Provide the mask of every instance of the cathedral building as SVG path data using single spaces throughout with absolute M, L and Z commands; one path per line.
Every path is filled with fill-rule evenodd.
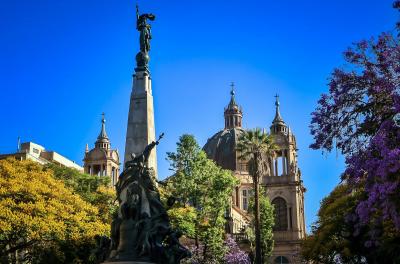
M 118 150 L 111 150 L 111 144 L 106 132 L 105 125 L 106 119 L 105 121 L 104 112 L 101 122 L 102 124 L 100 133 L 95 143 L 95 147 L 89 151 L 88 144 L 86 147 L 84 158 L 84 172 L 91 175 L 106 176 L 111 178 L 112 187 L 116 184 L 118 179 L 120 162 L 119 159 L 119 154 Z
M 279 99 L 277 95 L 275 104 L 276 112 L 270 128 L 270 132 L 273 136 L 277 148 L 275 155 L 267 160 L 271 172 L 263 176 L 260 182 L 261 187 L 265 189 L 266 193 L 275 209 L 274 246 L 271 263 L 301 263 L 299 254 L 301 241 L 306 235 L 304 211 L 304 194 L 306 190 L 301 179 L 301 173 L 297 163 L 297 155 L 296 138 L 281 116 L 279 106 Z M 243 110 L 236 102 L 234 90 L 232 86 L 230 102 L 224 110 L 225 128 L 217 133 L 209 139 L 202 149 L 222 168 L 231 170 L 240 181 L 240 185 L 233 192 L 230 213 L 231 223 L 228 231 L 240 238 L 245 228 L 251 221 L 248 211 L 249 199 L 253 192 L 252 178 L 248 170 L 248 166 L 245 161 L 239 159 L 240 154 L 236 150 L 236 146 L 240 137 L 245 131 L 242 127 Z

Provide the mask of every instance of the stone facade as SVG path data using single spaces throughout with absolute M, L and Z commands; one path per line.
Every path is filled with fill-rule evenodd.
M 301 240 L 305 237 L 304 196 L 305 189 L 301 178 L 301 173 L 297 163 L 297 150 L 295 137 L 280 115 L 278 98 L 277 96 L 275 117 L 270 128 L 270 132 L 274 137 L 275 143 L 278 147 L 273 158 L 269 157 L 267 161 L 272 171 L 262 177 L 261 184 L 275 208 L 274 248 L 271 263 L 300 263 L 299 254 Z M 232 170 L 241 183 L 233 192 L 230 214 L 229 232 L 233 233 L 237 237 L 242 237 L 244 229 L 250 222 L 250 218 L 247 212 L 249 200 L 253 192 L 253 182 L 246 163 L 239 159 L 239 154 L 236 150 L 237 141 L 244 132 L 242 126 L 242 109 L 235 103 L 235 95 L 232 89 L 230 102 L 224 112 L 225 122 L 225 128 L 209 139 L 203 148 L 209 158 L 215 160 L 217 164 L 226 169 Z
M 86 147 L 84 158 L 84 172 L 91 175 L 106 176 L 110 177 L 111 179 L 112 186 L 115 186 L 117 182 L 120 169 L 119 170 L 120 163 L 119 158 L 119 154 L 118 150 L 112 150 L 110 141 L 107 135 L 105 127 L 105 123 L 106 121 L 103 114 L 101 131 L 95 143 L 95 147 L 89 151 L 88 144 Z

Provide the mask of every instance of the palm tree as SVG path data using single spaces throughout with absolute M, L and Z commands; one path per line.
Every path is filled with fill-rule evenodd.
M 239 158 L 248 162 L 249 166 L 249 172 L 252 177 L 254 186 L 254 198 L 255 204 L 254 208 L 255 226 L 255 243 L 256 249 L 255 264 L 262 264 L 261 249 L 260 216 L 259 193 L 259 185 L 260 179 L 265 173 L 269 173 L 270 169 L 267 161 L 267 157 L 273 156 L 276 148 L 271 135 L 262 131 L 261 129 L 257 128 L 253 130 L 248 130 L 238 139 L 237 150 L 240 154 Z

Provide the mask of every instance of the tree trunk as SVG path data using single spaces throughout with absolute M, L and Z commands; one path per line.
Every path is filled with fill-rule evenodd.
M 255 207 L 254 205 L 255 226 L 255 242 L 256 250 L 255 263 L 258 264 L 262 264 L 261 249 L 261 242 L 260 221 L 260 214 L 259 193 L 259 180 L 261 176 L 260 166 L 259 161 L 259 155 L 255 155 L 255 172 L 253 176 L 254 190 L 255 191 L 254 195 Z

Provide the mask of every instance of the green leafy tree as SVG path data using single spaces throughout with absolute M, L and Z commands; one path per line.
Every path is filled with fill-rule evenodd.
M 318 219 L 312 227 L 312 233 L 303 241 L 302 250 L 302 254 L 305 260 L 321 263 L 333 264 L 339 261 L 343 263 L 365 263 L 365 258 L 361 253 L 360 243 L 356 240 L 364 240 L 361 235 L 353 236 L 355 229 L 353 225 L 346 221 L 346 216 L 354 212 L 357 203 L 361 196 L 361 192 L 349 192 L 350 188 L 347 184 L 341 184 L 336 187 L 327 197 L 322 200 L 318 215 Z
M 187 237 L 195 237 L 196 233 L 196 225 L 195 225 L 197 217 L 196 210 L 194 207 L 190 206 L 178 206 L 172 208 L 168 210 L 168 214 L 170 218 L 170 222 L 172 226 L 174 229 L 178 229 L 184 233 Z
M 252 176 L 254 189 L 254 217 L 256 256 L 255 261 L 256 264 L 261 264 L 262 258 L 261 245 L 260 206 L 259 195 L 260 197 L 259 185 L 260 179 L 264 174 L 265 172 L 269 171 L 268 162 L 266 162 L 266 157 L 273 155 L 276 148 L 272 136 L 263 132 L 258 128 L 253 130 L 247 130 L 239 139 L 237 146 L 237 150 L 239 151 L 241 159 L 248 161 L 249 167 L 249 172 Z
M 177 145 L 177 152 L 167 153 L 174 175 L 167 180 L 168 191 L 179 201 L 174 208 L 169 210 L 169 214 L 172 222 L 178 223 L 177 227 L 182 230 L 186 231 L 185 235 L 195 240 L 196 261 L 199 259 L 199 254 L 201 254 L 200 263 L 207 263 L 214 261 L 222 261 L 225 251 L 224 241 L 225 213 L 229 206 L 233 188 L 240 182 L 233 175 L 231 171 L 222 169 L 215 164 L 212 160 L 208 159 L 205 153 L 201 149 L 192 135 L 182 135 Z M 175 215 L 177 208 L 182 208 L 178 210 L 186 215 L 181 217 Z M 183 225 L 179 219 L 188 219 L 189 221 L 185 220 Z M 194 213 L 195 217 L 191 214 Z
M 379 234 L 383 238 L 379 241 L 380 245 L 379 250 L 371 250 L 364 245 L 374 242 L 369 237 L 370 231 L 375 229 L 374 225 L 359 227 L 356 222 L 358 218 L 354 217 L 358 203 L 368 195 L 362 187 L 362 182 L 360 189 L 355 189 L 347 183 L 342 183 L 335 188 L 322 202 L 318 214 L 318 219 L 312 227 L 311 234 L 303 241 L 302 248 L 302 255 L 305 260 L 320 263 L 334 264 L 337 263 L 400 263 L 400 258 L 398 252 L 400 242 L 395 227 L 391 221 L 386 221 L 384 224 L 385 234 Z
M 263 188 L 260 192 L 259 202 L 260 204 L 260 223 L 261 245 L 262 263 L 266 263 L 270 256 L 271 256 L 274 244 L 273 236 L 274 216 L 274 208 L 271 203 Z M 253 251 L 253 245 L 255 244 L 254 227 L 254 220 L 253 222 L 253 226 L 247 230 L 246 229 L 249 239 Z M 249 210 L 254 212 L 255 201 L 254 203 L 254 197 L 250 197 Z

